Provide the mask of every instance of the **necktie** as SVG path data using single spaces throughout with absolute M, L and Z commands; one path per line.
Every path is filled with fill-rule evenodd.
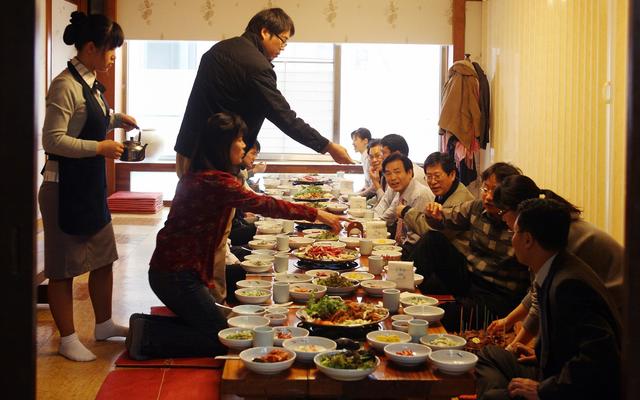
M 399 218 L 397 222 L 395 236 L 395 240 L 398 245 L 402 245 L 403 244 L 406 237 L 405 227 L 404 226 L 404 222 L 402 218 Z M 406 201 L 403 199 L 401 199 L 400 202 L 401 205 L 406 205 Z

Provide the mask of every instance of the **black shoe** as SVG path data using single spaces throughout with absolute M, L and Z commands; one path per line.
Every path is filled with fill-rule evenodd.
M 131 315 L 129 322 L 129 331 L 125 341 L 125 344 L 130 358 L 136 360 L 147 360 L 149 357 L 142 355 L 142 342 L 144 335 L 144 331 L 146 322 L 145 315 L 137 313 Z

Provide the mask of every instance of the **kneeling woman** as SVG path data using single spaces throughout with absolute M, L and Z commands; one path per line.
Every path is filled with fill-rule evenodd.
M 273 217 L 322 221 L 338 232 L 342 218 L 323 211 L 257 194 L 243 187 L 236 177 L 236 170 L 243 158 L 245 146 L 242 136 L 248 129 L 240 117 L 226 113 L 219 113 L 210 118 L 208 129 L 197 146 L 189 172 L 183 176 L 178 184 L 169 215 L 164 227 L 158 232 L 156 247 L 150 263 L 149 278 L 151 287 L 160 300 L 180 318 L 175 318 L 137 314 L 131 316 L 127 346 L 130 356 L 135 359 L 171 357 L 210 356 L 227 352 L 217 339 L 217 333 L 226 327 L 226 319 L 214 303 L 223 301 L 226 296 L 225 272 L 225 249 L 235 208 Z

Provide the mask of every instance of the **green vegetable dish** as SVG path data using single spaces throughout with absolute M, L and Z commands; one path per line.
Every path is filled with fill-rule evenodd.
M 312 297 L 308 302 L 305 310 L 310 317 L 322 319 L 326 319 L 331 317 L 338 311 L 347 309 L 347 307 L 341 299 L 336 299 L 325 296 L 320 299 L 316 300 Z
M 359 350 L 355 351 L 350 350 L 342 352 L 324 355 L 319 358 L 320 365 L 330 368 L 341 369 L 355 369 L 364 370 L 374 368 L 376 365 L 376 361 L 375 354 L 369 350 Z
M 247 340 L 252 339 L 252 332 L 249 330 L 241 330 L 243 331 L 238 331 L 234 333 L 230 334 L 225 337 L 226 339 L 235 340 Z
M 323 285 L 329 287 L 350 287 L 354 286 L 354 281 L 351 280 L 339 275 L 334 275 L 327 278 L 323 278 L 317 279 L 316 284 Z

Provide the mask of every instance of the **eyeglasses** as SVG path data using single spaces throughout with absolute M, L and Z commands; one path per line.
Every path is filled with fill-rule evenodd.
M 273 35 L 275 36 L 282 42 L 281 47 L 283 47 L 283 48 L 287 46 L 287 43 L 289 39 L 290 38 L 284 39 L 279 35 L 275 33 Z
M 376 154 L 372 155 L 369 155 L 369 158 L 373 160 L 374 159 L 382 159 L 384 158 L 383 154 Z
M 495 189 L 496 188 L 488 188 L 488 187 L 483 185 L 480 190 L 484 193 L 487 194 L 493 194 Z
M 503 209 L 499 209 L 497 213 L 497 215 L 501 217 L 502 216 L 509 210 Z
M 426 177 L 427 182 L 431 181 L 435 181 L 437 182 L 441 181 L 444 177 L 444 175 L 439 173 L 435 174 L 427 174 Z

